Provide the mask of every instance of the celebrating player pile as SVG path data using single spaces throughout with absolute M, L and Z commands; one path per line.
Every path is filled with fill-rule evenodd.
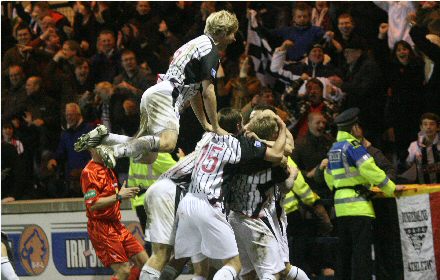
M 89 149 L 102 161 L 98 163 L 113 169 L 117 157 L 132 157 L 136 161 L 152 163 L 159 152 L 170 152 L 174 150 L 179 132 L 179 114 L 186 103 L 190 103 L 203 128 L 207 131 L 193 152 L 164 174 L 145 194 L 145 208 L 147 213 L 146 240 L 152 242 L 153 255 L 145 262 L 145 254 L 138 265 L 142 267 L 141 279 L 174 279 L 187 259 L 191 258 L 195 271 L 195 279 L 207 279 L 209 272 L 209 259 L 223 260 L 223 265 L 215 274 L 213 279 L 238 279 L 240 272 L 243 279 L 279 279 L 281 274 L 287 279 L 308 279 L 304 272 L 287 264 L 289 259 L 282 252 L 286 251 L 284 237 L 274 205 L 280 201 L 280 186 L 285 185 L 289 191 L 298 173 L 294 167 L 287 167 L 287 159 L 284 155 L 285 151 L 293 148 L 293 139 L 286 146 L 286 139 L 291 136 L 282 120 L 269 109 L 253 114 L 247 128 L 254 136 L 244 134 L 241 112 L 227 107 L 217 114 L 214 84 L 219 63 L 218 51 L 235 40 L 234 35 L 238 28 L 237 18 L 226 10 L 210 14 L 206 21 L 205 34 L 190 41 L 177 50 L 167 72 L 156 85 L 152 86 L 143 94 L 140 107 L 141 121 L 139 130 L 134 137 L 113 134 L 103 125 L 82 136 L 75 144 L 75 151 Z M 93 184 L 84 184 L 87 198 L 89 211 L 94 212 L 95 204 L 103 199 L 107 206 L 120 200 L 121 191 L 126 197 L 134 196 L 136 190 L 129 194 L 125 187 L 119 189 L 112 185 L 108 187 L 109 198 L 98 196 Z M 127 251 L 128 256 L 136 255 L 140 250 Z M 225 215 L 231 211 L 230 226 Z M 179 204 L 181 193 L 187 193 Z M 174 259 L 170 259 L 174 244 Z M 105 258 L 105 249 L 100 257 Z

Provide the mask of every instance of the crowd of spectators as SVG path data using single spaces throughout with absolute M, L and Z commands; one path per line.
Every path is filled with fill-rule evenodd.
M 362 127 L 359 137 L 363 145 L 376 153 L 379 148 L 385 155 L 383 162 L 391 162 L 391 177 L 407 183 L 440 183 L 440 8 L 438 2 L 325 2 L 183 2 L 117 2 L 95 1 L 68 2 L 64 8 L 69 8 L 73 15 L 68 17 L 59 12 L 48 2 L 14 2 L 2 1 L 1 84 L 2 154 L 2 201 L 55 197 L 82 197 L 79 182 L 80 172 L 90 158 L 89 153 L 74 153 L 73 144 L 80 135 L 89 131 L 98 124 L 105 124 L 111 132 L 132 136 L 137 130 L 139 123 L 139 104 L 143 92 L 156 82 L 157 75 L 165 72 L 174 52 L 185 42 L 202 34 L 206 18 L 213 11 L 225 9 L 235 12 L 241 24 L 235 42 L 222 52 L 216 87 L 218 108 L 231 107 L 242 110 L 245 120 L 255 106 L 274 106 L 297 140 L 293 157 L 310 185 L 321 197 L 331 199 L 331 194 L 323 183 L 315 180 L 315 174 L 335 137 L 334 118 L 345 108 L 358 107 L 361 111 L 360 120 Z M 248 54 L 249 46 L 246 42 L 250 9 L 256 12 L 259 36 L 266 38 L 273 49 L 269 71 L 274 82 L 268 85 L 256 76 L 255 59 Z M 178 148 L 190 153 L 203 132 L 190 108 L 182 114 Z M 128 171 L 128 159 L 117 164 L 119 177 L 124 178 Z
M 3 189 L 2 198 L 16 199 L 79 194 L 78 190 L 54 192 L 51 185 L 69 181 L 78 176 L 78 172 L 72 172 L 72 161 L 76 160 L 66 136 L 73 137 L 103 122 L 112 132 L 131 135 L 136 131 L 139 117 L 138 105 L 143 92 L 156 82 L 157 74 L 164 73 L 174 51 L 184 42 L 202 34 L 205 20 L 211 12 L 225 8 L 236 13 L 241 23 L 236 42 L 221 54 L 221 63 L 217 75 L 217 95 L 219 108 L 230 106 L 242 110 L 246 120 L 252 108 L 260 104 L 268 104 L 276 107 L 279 114 L 288 124 L 297 140 L 313 135 L 308 124 L 322 113 L 325 135 L 331 139 L 335 136 L 333 118 L 345 108 L 359 107 L 366 139 L 381 149 L 395 164 L 399 173 L 407 170 L 408 146 L 422 134 L 420 118 L 423 113 L 440 114 L 439 58 L 440 12 L 438 2 L 307 2 L 303 3 L 187 2 L 68 2 L 73 15 L 69 18 L 57 11 L 47 2 L 29 2 L 26 7 L 22 2 L 2 2 L 2 9 L 2 50 L 2 129 L 10 134 L 3 133 L 2 144 L 20 143 L 21 149 L 14 155 L 32 178 L 14 178 L 12 171 L 6 176 L 9 183 Z M 270 70 L 275 82 L 269 85 L 257 78 L 253 58 L 248 55 L 246 42 L 248 17 L 251 9 L 255 11 L 258 19 L 258 34 L 268 40 L 273 50 Z M 184 152 L 190 152 L 202 131 L 189 109 L 182 117 L 182 131 L 179 143 Z M 118 165 L 121 173 L 126 173 L 127 163 Z

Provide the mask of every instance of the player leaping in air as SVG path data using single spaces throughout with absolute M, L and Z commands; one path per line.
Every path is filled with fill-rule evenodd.
M 98 153 L 103 157 L 105 165 L 113 169 L 116 163 L 115 158 L 126 157 L 132 157 L 136 161 L 153 162 L 158 152 L 172 152 L 176 146 L 179 130 L 179 115 L 185 104 L 189 101 L 198 119 L 205 130 L 214 132 L 218 134 L 227 134 L 224 130 L 219 127 L 217 119 L 217 108 L 214 84 L 219 64 L 219 50 L 223 50 L 231 43 L 235 41 L 235 34 L 238 29 L 238 21 L 235 15 L 224 10 L 212 13 L 207 19 L 204 34 L 186 43 L 175 52 L 171 63 L 166 74 L 161 77 L 161 81 L 144 92 L 140 105 L 141 118 L 140 127 L 135 136 L 131 137 L 109 133 L 108 129 L 104 126 L 100 125 L 90 132 L 80 137 L 74 146 L 76 151 L 81 151 L 91 147 L 96 147 Z M 208 117 L 209 123 L 204 112 L 204 108 Z

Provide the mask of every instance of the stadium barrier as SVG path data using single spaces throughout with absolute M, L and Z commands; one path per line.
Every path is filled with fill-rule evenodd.
M 95 253 L 87 234 L 87 221 L 84 202 L 83 198 L 68 198 L 66 199 L 54 199 L 19 201 L 2 204 L 2 214 L 1 227 L 8 235 L 14 256 L 14 263 L 17 274 L 21 277 L 30 276 L 35 279 L 108 279 L 108 275 L 112 274 L 111 270 L 102 266 Z M 438 279 L 440 275 L 440 184 L 434 185 L 405 185 L 405 189 L 396 198 L 378 199 L 373 200 L 376 212 L 375 241 L 375 271 L 376 279 Z M 128 201 L 124 201 L 121 206 L 122 220 L 138 239 L 143 243 L 143 234 L 136 215 L 132 210 Z M 374 188 L 377 193 L 380 198 L 380 189 Z
M 92 280 L 109 279 L 108 275 L 112 274 L 112 270 L 104 267 L 97 257 L 87 234 L 87 220 L 84 199 L 80 198 L 70 198 L 66 199 L 53 199 L 18 201 L 13 202 L 2 205 L 2 231 L 7 233 L 13 253 L 15 269 L 19 277 L 30 276 L 34 279 L 77 279 Z M 143 233 L 136 215 L 132 210 L 128 201 L 123 201 L 121 207 L 122 221 L 143 245 Z

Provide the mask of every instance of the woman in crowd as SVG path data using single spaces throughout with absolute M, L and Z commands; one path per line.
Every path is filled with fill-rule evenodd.
M 403 161 L 406 157 L 406 151 L 412 139 L 414 139 L 418 130 L 418 119 L 422 112 L 423 97 L 424 66 L 421 59 L 417 57 L 408 42 L 401 40 L 396 43 L 393 49 L 391 63 L 387 70 L 389 83 L 388 94 L 388 109 L 386 110 L 387 118 L 390 127 L 389 132 L 391 142 L 395 142 L 396 152 L 399 159 Z

